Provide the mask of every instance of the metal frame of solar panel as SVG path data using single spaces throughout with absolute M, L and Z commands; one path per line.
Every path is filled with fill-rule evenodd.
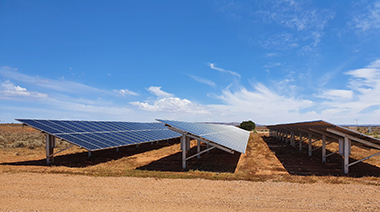
M 236 151 L 241 153 L 245 153 L 246 148 L 250 134 L 250 132 L 244 130 L 233 126 L 216 124 L 198 123 L 177 121 L 156 119 L 158 121 L 163 123 L 167 125 L 169 129 L 182 134 L 181 140 L 182 158 L 182 166 L 185 170 L 186 166 L 186 161 L 192 158 L 197 156 L 199 158 L 201 154 L 205 153 L 212 149 L 217 148 L 232 154 Z M 190 148 L 190 139 L 197 139 L 197 153 L 191 156 L 186 157 L 186 153 Z M 207 148 L 200 152 L 200 142 L 203 142 L 207 144 Z
M 83 148 L 89 151 L 89 157 L 92 151 L 108 149 L 144 143 L 178 138 L 181 135 L 170 130 L 163 123 L 151 123 L 104 121 L 81 121 L 59 120 L 20 119 L 16 119 L 16 120 L 32 127 L 46 133 L 46 155 L 48 164 L 54 159 L 53 156 L 58 153 L 54 153 L 55 141 L 55 137 L 62 139 L 72 144 Z
M 311 156 L 314 150 L 321 149 L 322 155 L 322 162 L 326 164 L 326 158 L 335 154 L 339 154 L 342 156 L 343 168 L 343 174 L 349 174 L 349 167 L 363 161 L 375 156 L 380 155 L 380 152 L 378 152 L 355 162 L 349 163 L 349 159 L 351 152 L 351 146 L 355 145 L 361 148 L 370 148 L 380 150 L 380 139 L 368 136 L 336 125 L 322 120 L 316 121 L 302 122 L 272 125 L 265 126 L 270 130 L 270 135 L 278 140 L 289 144 L 295 147 L 296 145 L 296 136 L 298 133 L 298 147 L 301 152 L 303 146 L 307 146 L 308 150 L 308 155 Z M 326 155 L 326 146 L 334 142 L 339 143 L 339 150 Z M 319 140 L 322 140 L 322 146 L 318 147 L 313 147 L 312 143 Z

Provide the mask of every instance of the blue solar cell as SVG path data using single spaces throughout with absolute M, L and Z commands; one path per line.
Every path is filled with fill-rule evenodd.
M 64 134 L 59 136 L 61 137 L 60 138 L 70 142 L 76 145 L 84 148 L 88 150 L 96 150 L 101 148 L 95 144 L 92 144 L 77 138 L 78 137 L 73 136 L 69 134 Z
M 41 121 L 33 120 L 19 119 L 17 120 L 23 123 L 33 127 L 44 132 L 49 132 L 51 134 L 61 133 L 62 131 L 56 129 L 52 127 L 48 126 L 45 124 L 41 123 Z
M 90 128 L 94 130 L 94 132 L 102 132 L 107 131 L 103 126 L 99 126 L 97 122 L 93 121 L 94 122 L 88 121 L 82 121 L 81 124 L 82 125 L 86 127 Z
M 97 149 L 103 149 L 112 147 L 112 145 L 109 145 L 105 143 L 101 142 L 97 139 L 93 139 L 83 134 L 72 134 L 70 135 L 76 138 L 86 142 L 95 146 L 96 146 L 100 147 Z
M 106 139 L 101 133 L 97 134 L 93 133 L 82 133 L 84 134 L 80 134 L 92 140 L 94 140 L 104 144 L 110 147 L 113 147 L 120 146 L 120 144 L 113 141 L 109 139 Z M 75 135 L 74 133 L 73 135 Z
M 152 141 L 162 140 L 174 138 L 181 135 L 167 129 L 165 125 L 161 123 L 148 123 L 126 122 L 89 121 L 79 121 L 57 120 L 43 120 L 21 119 L 17 119 L 17 120 L 35 128 L 79 146 L 91 151 L 96 150 L 110 148 L 142 143 Z
M 121 142 L 125 143 L 125 145 L 134 144 L 137 142 L 138 143 L 140 143 L 140 141 L 133 137 L 132 138 L 128 132 L 111 132 L 113 133 L 109 133 L 108 136 L 113 137 L 115 139 L 119 140 Z
M 132 142 L 137 143 L 143 143 L 147 141 L 143 138 L 137 135 L 136 135 L 135 131 L 129 131 L 127 132 L 119 132 L 115 133 L 115 136 L 122 137 L 124 136 L 125 137 L 132 141 Z
M 95 132 L 96 130 L 83 124 L 83 122 L 77 121 L 68 121 L 69 122 L 66 124 L 70 124 L 70 125 L 78 128 L 82 130 L 84 131 L 82 132 Z
M 45 125 L 58 130 L 62 132 L 75 132 L 75 130 L 71 129 L 69 129 L 59 124 L 57 124 L 53 122 L 50 120 L 39 120 L 39 122 Z

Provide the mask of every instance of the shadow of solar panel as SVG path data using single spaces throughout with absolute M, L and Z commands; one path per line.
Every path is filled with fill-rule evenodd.
M 91 151 L 112 148 L 155 141 L 166 140 L 179 137 L 180 134 L 169 130 L 163 123 L 150 123 L 128 122 L 96 121 L 80 121 L 58 120 L 47 120 L 25 119 L 15 119 L 18 121 L 51 135 L 88 150 Z

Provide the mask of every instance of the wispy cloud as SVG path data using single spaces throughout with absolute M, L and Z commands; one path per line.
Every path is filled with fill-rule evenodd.
M 315 95 L 315 96 L 320 98 L 333 100 L 336 101 L 342 101 L 351 100 L 353 96 L 353 91 L 351 90 L 345 90 L 331 89 L 329 90 L 325 90 L 320 93 L 321 94 Z
M 214 87 L 217 85 L 212 81 L 201 77 L 190 75 L 192 74 L 188 74 L 191 78 L 198 82 L 208 85 L 212 87 Z
M 175 95 L 166 92 L 162 90 L 161 91 L 161 86 L 152 86 L 147 89 L 147 90 L 158 97 L 172 97 Z
M 324 87 L 327 83 L 337 75 L 342 72 L 342 70 L 346 67 L 348 63 L 352 61 L 352 60 L 348 61 L 347 61 L 341 64 L 335 68 L 325 73 L 317 80 L 318 84 L 320 87 Z
M 216 70 L 220 72 L 228 73 L 232 75 L 236 76 L 240 79 L 241 78 L 240 74 L 239 74 L 236 72 L 231 71 L 216 67 L 214 63 L 208 63 L 209 67 L 214 70 Z
M 261 42 L 261 46 L 266 49 L 286 50 L 295 48 L 299 46 L 298 41 L 298 39 L 294 37 L 291 33 L 277 33 L 279 34 L 272 35 L 268 38 Z
M 277 57 L 278 55 L 278 53 L 276 52 L 270 52 L 272 53 L 267 53 L 265 54 L 267 58 L 268 57 Z
M 345 72 L 350 78 L 347 83 L 347 87 L 351 90 L 338 90 L 332 89 L 324 91 L 317 97 L 327 99 L 319 105 L 322 108 L 321 115 L 326 116 L 333 117 L 338 120 L 345 120 L 359 118 L 365 119 L 367 123 L 377 123 L 377 114 L 380 114 L 379 108 L 374 106 L 380 105 L 380 98 L 376 98 L 380 96 L 380 60 L 375 60 L 366 67 Z
M 257 14 L 261 14 L 264 18 L 264 20 L 273 21 L 279 25 L 290 29 L 294 29 L 303 33 L 299 35 L 301 35 L 302 39 L 312 39 L 313 41 L 312 46 L 316 46 L 320 42 L 323 31 L 326 25 L 329 20 L 334 18 L 334 12 L 324 9 L 320 9 L 314 8 L 309 5 L 306 7 L 304 2 L 290 1 L 278 1 L 274 3 L 268 3 L 271 4 L 270 10 L 265 10 L 257 11 Z
M 282 64 L 277 62 L 277 63 L 272 62 L 270 63 L 269 63 L 263 66 L 265 68 L 273 68 L 277 66 L 281 66 Z
M 367 6 L 366 6 L 364 10 L 360 11 L 360 13 L 354 16 L 352 20 L 352 24 L 358 29 L 364 31 L 366 31 L 372 29 L 379 29 L 380 27 L 380 2 L 376 1 L 371 4 Z
M 20 73 L 14 69 L 11 69 L 3 66 L 0 70 L 0 75 L 2 75 L 6 78 L 36 86 L 51 90 L 62 92 L 71 93 L 71 94 L 76 93 L 82 93 L 87 92 L 109 94 L 110 92 L 75 82 L 62 79 L 58 80 L 48 79 L 37 76 L 31 76 L 24 74 Z
M 18 86 L 14 85 L 13 83 L 9 81 L 4 81 L 6 82 L 2 82 L 1 85 L 2 89 L 0 89 L 0 99 L 23 99 L 25 98 L 38 100 L 45 99 L 49 96 L 46 94 L 33 91 L 29 91 L 25 88 Z
M 375 92 L 379 92 L 375 94 L 380 94 L 380 60 L 376 60 L 378 61 L 374 61 L 364 68 L 349 71 L 344 74 L 346 74 L 352 77 L 349 82 L 350 88 L 359 92 L 363 94 Z
M 134 96 L 138 96 L 139 94 L 135 92 L 131 91 L 127 89 L 122 89 L 118 90 L 115 90 L 113 91 L 125 97 L 128 96 L 132 96 L 130 95 Z

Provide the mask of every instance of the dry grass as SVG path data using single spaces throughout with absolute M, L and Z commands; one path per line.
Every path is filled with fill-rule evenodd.
M 216 180 L 238 180 L 284 182 L 309 183 L 319 182 L 333 184 L 355 183 L 376 185 L 380 185 L 380 180 L 379 176 L 354 178 L 345 176 L 300 176 L 288 173 L 288 171 L 263 139 L 262 134 L 251 134 L 246 153 L 241 155 L 236 162 L 230 159 L 231 155 L 214 149 L 208 154 L 203 154 L 200 160 L 195 159 L 189 162 L 190 170 L 174 170 L 168 171 L 164 168 L 170 166 L 176 168 L 181 167 L 181 160 L 176 156 L 180 153 L 179 142 L 162 142 L 152 145 L 148 144 L 140 145 L 138 149 L 134 146 L 120 148 L 120 152 L 116 153 L 115 150 L 106 150 L 93 153 L 93 158 L 88 158 L 85 150 L 75 147 L 59 154 L 56 158 L 56 165 L 45 166 L 44 135 L 38 131 L 25 127 L 21 129 L 21 125 L 1 126 L 0 128 L 0 172 L 9 172 L 56 173 L 75 174 L 95 176 L 123 176 L 165 178 L 200 178 Z M 364 150 L 353 146 L 353 158 L 361 158 L 373 153 L 373 150 Z M 219 171 L 216 167 L 222 165 L 235 167 L 234 171 Z M 380 168 L 380 157 L 375 157 L 367 162 Z M 58 150 L 67 146 L 67 142 L 57 141 Z M 335 151 L 337 147 L 336 143 L 328 146 L 330 151 Z M 192 146 L 197 145 L 194 140 Z M 202 169 L 204 165 L 208 169 Z
M 0 149 L 9 148 L 17 148 L 24 147 L 32 149 L 39 147 L 45 147 L 45 138 L 44 134 L 39 131 L 27 126 L 25 126 L 18 124 L 0 124 Z M 58 148 L 65 148 L 70 144 L 57 138 L 56 144 Z

